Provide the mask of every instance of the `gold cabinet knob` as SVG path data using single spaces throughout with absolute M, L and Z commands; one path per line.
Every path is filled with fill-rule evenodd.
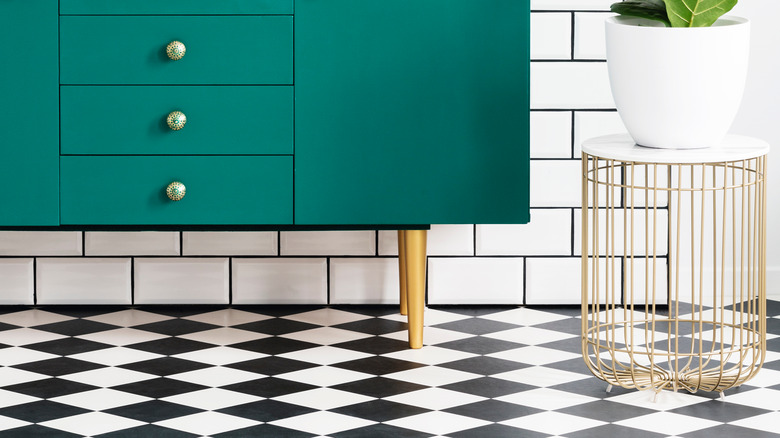
M 174 181 L 169 184 L 166 189 L 166 193 L 167 197 L 173 201 L 178 201 L 184 198 L 186 194 L 186 188 L 184 184 L 178 181 Z
M 186 53 L 186 46 L 182 42 L 178 41 L 172 41 L 167 45 L 166 49 L 166 53 L 169 58 L 174 61 L 182 59 Z
M 186 125 L 187 119 L 186 115 L 180 111 L 174 111 L 169 113 L 166 119 L 167 124 L 170 129 L 176 131 L 180 130 Z

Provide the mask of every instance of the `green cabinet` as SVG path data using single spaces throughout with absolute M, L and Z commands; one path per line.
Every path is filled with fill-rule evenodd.
M 278 226 L 361 227 L 467 223 L 523 223 L 528 221 L 529 127 L 529 0 L 197 0 L 175 3 L 146 0 L 0 0 L 0 153 L 0 227 L 46 225 L 139 227 Z M 176 202 L 165 197 L 166 184 L 177 179 L 187 186 L 187 197 Z M 188 117 L 183 129 L 165 124 L 168 112 L 181 111 Z M 169 57 L 165 47 L 175 40 L 187 46 L 184 58 Z
M 528 221 L 528 135 L 529 3 L 519 0 L 295 0 L 296 181 L 295 218 L 298 224 L 522 223 Z
M 55 225 L 59 224 L 59 175 L 58 72 L 57 0 L 1 0 L 0 5 L 0 226 Z

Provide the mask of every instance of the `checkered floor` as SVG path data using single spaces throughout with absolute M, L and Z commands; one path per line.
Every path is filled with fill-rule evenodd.
M 317 437 L 536 437 L 749 437 L 780 436 L 780 302 L 769 302 L 769 342 L 765 367 L 753 381 L 726 393 L 725 403 L 714 394 L 662 393 L 654 404 L 652 393 L 618 389 L 605 393 L 606 385 L 589 374 L 580 356 L 580 322 L 577 308 L 450 307 L 426 309 L 426 346 L 419 350 L 407 349 L 404 319 L 392 307 L 350 307 L 328 308 L 276 307 L 207 308 L 201 307 L 94 308 L 88 307 L 0 308 L 0 437 L 32 437 Z

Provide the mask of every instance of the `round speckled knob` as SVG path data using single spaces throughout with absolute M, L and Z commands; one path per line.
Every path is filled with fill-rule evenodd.
M 186 47 L 182 42 L 178 41 L 172 41 L 167 45 L 166 49 L 166 53 L 169 58 L 174 61 L 182 59 L 186 53 Z
M 166 120 L 168 127 L 172 130 L 177 131 L 182 129 L 186 125 L 187 119 L 186 115 L 180 111 L 174 111 L 169 113 Z
M 178 181 L 174 181 L 168 185 L 166 189 L 166 193 L 167 197 L 173 201 L 178 201 L 184 198 L 186 194 L 186 188 L 184 184 Z

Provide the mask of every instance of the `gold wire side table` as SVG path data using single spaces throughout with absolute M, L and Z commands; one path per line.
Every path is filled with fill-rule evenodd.
M 769 144 L 749 137 L 729 136 L 720 147 L 692 150 L 653 149 L 637 146 L 628 135 L 613 135 L 587 140 L 582 146 L 582 351 L 585 362 L 594 375 L 610 385 L 646 390 L 683 389 L 690 391 L 723 391 L 750 380 L 762 367 L 766 349 L 766 175 Z

